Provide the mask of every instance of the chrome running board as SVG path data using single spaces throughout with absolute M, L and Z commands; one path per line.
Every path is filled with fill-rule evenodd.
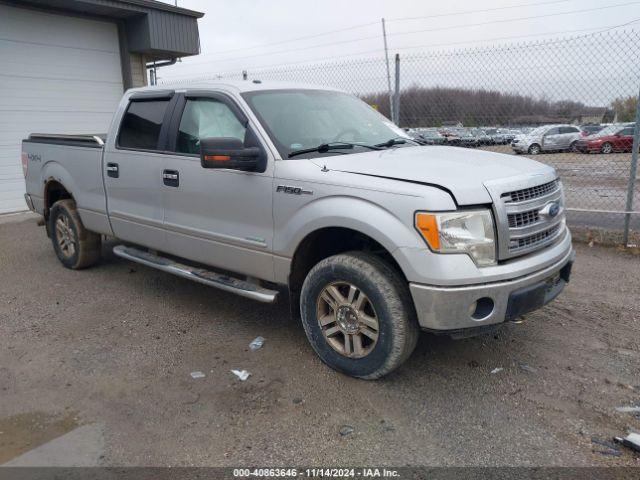
M 168 258 L 135 248 L 122 245 L 113 247 L 113 253 L 117 256 L 169 273 L 248 298 L 265 303 L 274 303 L 279 292 L 263 288 L 256 284 L 204 269 L 190 266 L 176 262 Z

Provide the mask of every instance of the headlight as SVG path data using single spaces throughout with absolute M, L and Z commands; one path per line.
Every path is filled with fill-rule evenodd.
M 439 213 L 432 213 L 417 212 L 415 219 L 415 226 L 429 246 L 434 252 L 443 253 L 467 253 L 478 266 L 496 265 L 495 239 L 492 215 L 489 210 L 471 210 L 466 211 Z

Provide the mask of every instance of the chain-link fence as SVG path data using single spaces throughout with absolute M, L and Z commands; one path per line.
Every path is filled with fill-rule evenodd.
M 248 79 L 273 80 L 310 83 L 338 88 L 358 95 L 425 143 L 460 146 L 527 156 L 555 167 L 564 183 L 569 223 L 577 233 L 604 233 L 612 240 L 622 242 L 627 225 L 634 243 L 640 230 L 640 193 L 632 160 L 635 126 L 640 85 L 640 33 L 635 31 L 615 31 L 550 40 L 457 50 L 446 50 L 391 57 L 391 78 L 389 83 L 384 57 L 330 63 L 293 65 L 248 72 Z M 206 77 L 210 79 L 243 79 L 243 71 Z M 390 104 L 395 104 L 392 114 Z

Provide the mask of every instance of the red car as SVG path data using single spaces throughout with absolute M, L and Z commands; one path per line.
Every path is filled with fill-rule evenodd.
M 633 144 L 634 126 L 611 125 L 605 128 L 601 131 L 595 134 L 578 141 L 575 147 L 578 151 L 585 153 L 600 153 L 607 154 L 615 152 L 631 152 Z

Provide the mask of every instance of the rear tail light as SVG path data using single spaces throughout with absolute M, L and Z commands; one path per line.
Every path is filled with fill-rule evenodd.
M 22 152 L 21 154 L 21 158 L 22 164 L 23 174 L 26 180 L 28 169 L 28 156 L 26 152 Z

